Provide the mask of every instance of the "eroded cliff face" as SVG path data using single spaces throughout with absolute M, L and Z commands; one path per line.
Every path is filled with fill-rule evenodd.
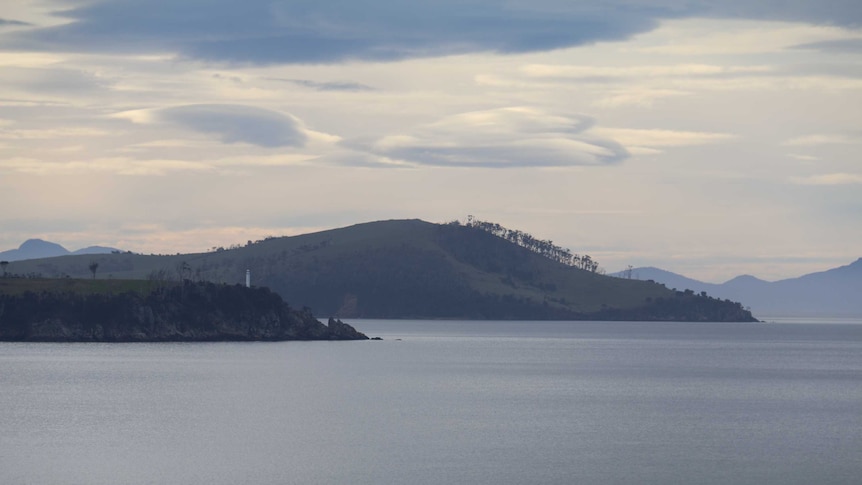
M 182 284 L 164 286 L 144 295 L 133 292 L 83 295 L 58 292 L 27 293 L 20 295 L 0 295 L 0 341 L 73 341 L 90 342 L 179 341 L 240 341 L 253 340 L 270 341 L 293 340 L 357 340 L 368 338 L 349 325 L 332 318 L 327 326 L 319 322 L 308 309 L 294 310 L 278 296 L 265 288 L 249 288 L 188 281 Z

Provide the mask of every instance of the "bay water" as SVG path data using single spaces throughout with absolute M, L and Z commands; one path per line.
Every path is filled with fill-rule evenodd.
M 772 323 L 511 322 L 351 320 L 358 329 L 384 341 L 334 342 L 96 344 L 0 343 L 0 484 L 529 484 L 862 484 L 862 322 L 849 319 L 840 322 L 800 320 Z

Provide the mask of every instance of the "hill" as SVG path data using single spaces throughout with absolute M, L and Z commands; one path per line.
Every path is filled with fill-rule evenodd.
M 20 245 L 19 248 L 0 252 L 0 261 L 4 261 L 11 262 L 31 259 L 48 258 L 73 254 L 103 254 L 117 251 L 116 249 L 108 247 L 96 246 L 91 246 L 71 252 L 59 244 L 39 239 L 29 239 Z
M 793 316 L 848 317 L 862 316 L 862 266 L 862 257 L 851 264 L 828 270 L 773 282 L 765 281 L 749 275 L 742 275 L 720 284 L 706 283 L 656 268 L 636 268 L 632 270 L 633 278 L 646 280 L 650 279 L 665 284 L 668 288 L 690 289 L 696 292 L 704 291 L 717 297 L 739 301 L 758 314 Z M 623 271 L 614 275 L 623 276 Z
M 98 262 L 97 278 L 188 279 L 236 284 L 244 280 L 246 269 L 251 269 L 253 284 L 267 286 L 290 302 L 311 307 L 318 313 L 343 317 L 392 318 L 542 319 L 649 320 L 721 320 L 750 321 L 754 318 L 739 305 L 690 293 L 672 291 L 659 284 L 613 278 L 556 261 L 475 227 L 452 224 L 439 225 L 417 220 L 377 221 L 295 237 L 270 238 L 233 249 L 186 255 L 150 256 L 131 254 L 110 254 L 91 257 L 69 256 L 15 263 L 8 269 L 18 274 L 83 277 L 89 274 L 88 262 Z
M 64 341 L 79 342 L 267 340 L 355 340 L 368 338 L 348 325 L 333 319 L 326 326 L 316 320 L 308 309 L 297 311 L 286 305 L 280 297 L 266 289 L 204 283 L 166 283 L 146 281 L 1 278 L 0 283 L 0 341 Z

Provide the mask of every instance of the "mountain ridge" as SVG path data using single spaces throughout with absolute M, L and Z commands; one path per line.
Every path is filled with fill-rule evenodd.
M 95 254 L 104 254 L 113 252 L 118 250 L 114 248 L 101 246 L 90 246 L 73 251 L 70 251 L 61 245 L 53 242 L 37 238 L 31 238 L 23 242 L 17 249 L 13 249 L 0 252 L 0 261 L 12 262 L 47 258 L 70 255 Z
M 739 301 L 755 313 L 786 316 L 862 316 L 862 257 L 849 264 L 799 276 L 770 282 L 750 275 L 741 275 L 721 283 L 707 283 L 655 267 L 631 268 L 631 274 L 635 277 L 646 280 L 650 279 L 672 288 L 687 289 L 697 292 L 704 291 L 713 296 Z M 625 277 L 629 270 L 613 273 L 612 276 Z

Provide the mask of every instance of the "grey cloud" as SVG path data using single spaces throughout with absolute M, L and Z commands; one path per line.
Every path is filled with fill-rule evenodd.
M 610 0 L 606 2 L 580 2 L 556 0 L 418 0 L 404 3 L 384 0 L 295 0 L 291 1 L 249 0 L 238 2 L 231 0 L 95 0 L 58 13 L 72 21 L 62 25 L 4 34 L 6 48 L 56 50 L 133 52 L 172 51 L 194 59 L 241 63 L 331 63 L 354 59 L 383 61 L 484 51 L 507 53 L 542 51 L 605 41 L 622 40 L 656 27 L 661 20 L 688 16 L 802 21 L 855 27 L 862 24 L 862 13 L 857 0 L 835 0 L 780 2 L 765 0 L 684 1 L 668 0 Z
M 216 79 L 228 81 L 238 84 L 243 84 L 243 81 L 241 77 L 235 76 L 224 75 L 216 73 L 211 76 Z
M 264 147 L 282 147 L 286 146 L 303 147 L 307 141 L 307 135 L 300 122 L 293 117 L 271 110 L 240 105 L 202 104 L 183 106 L 159 110 L 159 119 L 180 124 L 196 131 L 219 135 L 224 143 L 247 143 Z
M 321 82 L 309 80 L 299 79 L 265 78 L 268 80 L 284 82 L 320 91 L 347 91 L 351 92 L 368 91 L 374 90 L 374 88 L 360 83 L 350 82 Z
M 29 26 L 33 24 L 29 24 L 31 23 L 15 20 L 13 20 L 0 18 L 0 27 L 7 26 Z
M 862 52 L 862 39 L 847 39 L 827 41 L 818 42 L 798 45 L 793 47 L 799 49 L 814 50 L 824 52 L 857 53 Z
M 702 15 L 713 17 L 787 21 L 815 24 L 827 24 L 853 28 L 862 26 L 862 10 L 858 0 L 820 0 L 816 1 L 802 0 L 779 1 L 769 0 L 725 0 L 721 1 L 703 0 L 697 3 L 693 13 L 700 9 Z
M 569 6 L 561 11 L 551 11 L 487 0 L 430 0 L 410 2 L 394 2 L 379 0 L 274 2 L 270 0 L 247 0 L 241 3 L 230 0 L 115 0 L 97 2 L 64 10 L 61 15 L 70 19 L 71 23 L 7 35 L 5 44 L 14 48 L 97 51 L 125 51 L 172 50 L 189 57 L 206 60 L 248 63 L 332 63 L 350 59 L 389 60 L 481 51 L 512 52 L 540 51 L 605 40 L 623 39 L 654 28 L 657 23 L 654 8 Z
M 547 147 L 540 144 L 521 147 L 488 145 L 484 146 L 471 146 L 447 147 L 417 145 L 381 151 L 380 153 L 390 158 L 401 159 L 420 165 L 443 167 L 517 168 L 522 167 L 556 167 L 611 164 L 619 162 L 630 156 L 624 147 L 614 142 L 607 140 L 599 143 L 593 142 L 594 147 L 605 149 L 603 154 L 593 155 L 571 151 L 563 151 L 553 147 Z

